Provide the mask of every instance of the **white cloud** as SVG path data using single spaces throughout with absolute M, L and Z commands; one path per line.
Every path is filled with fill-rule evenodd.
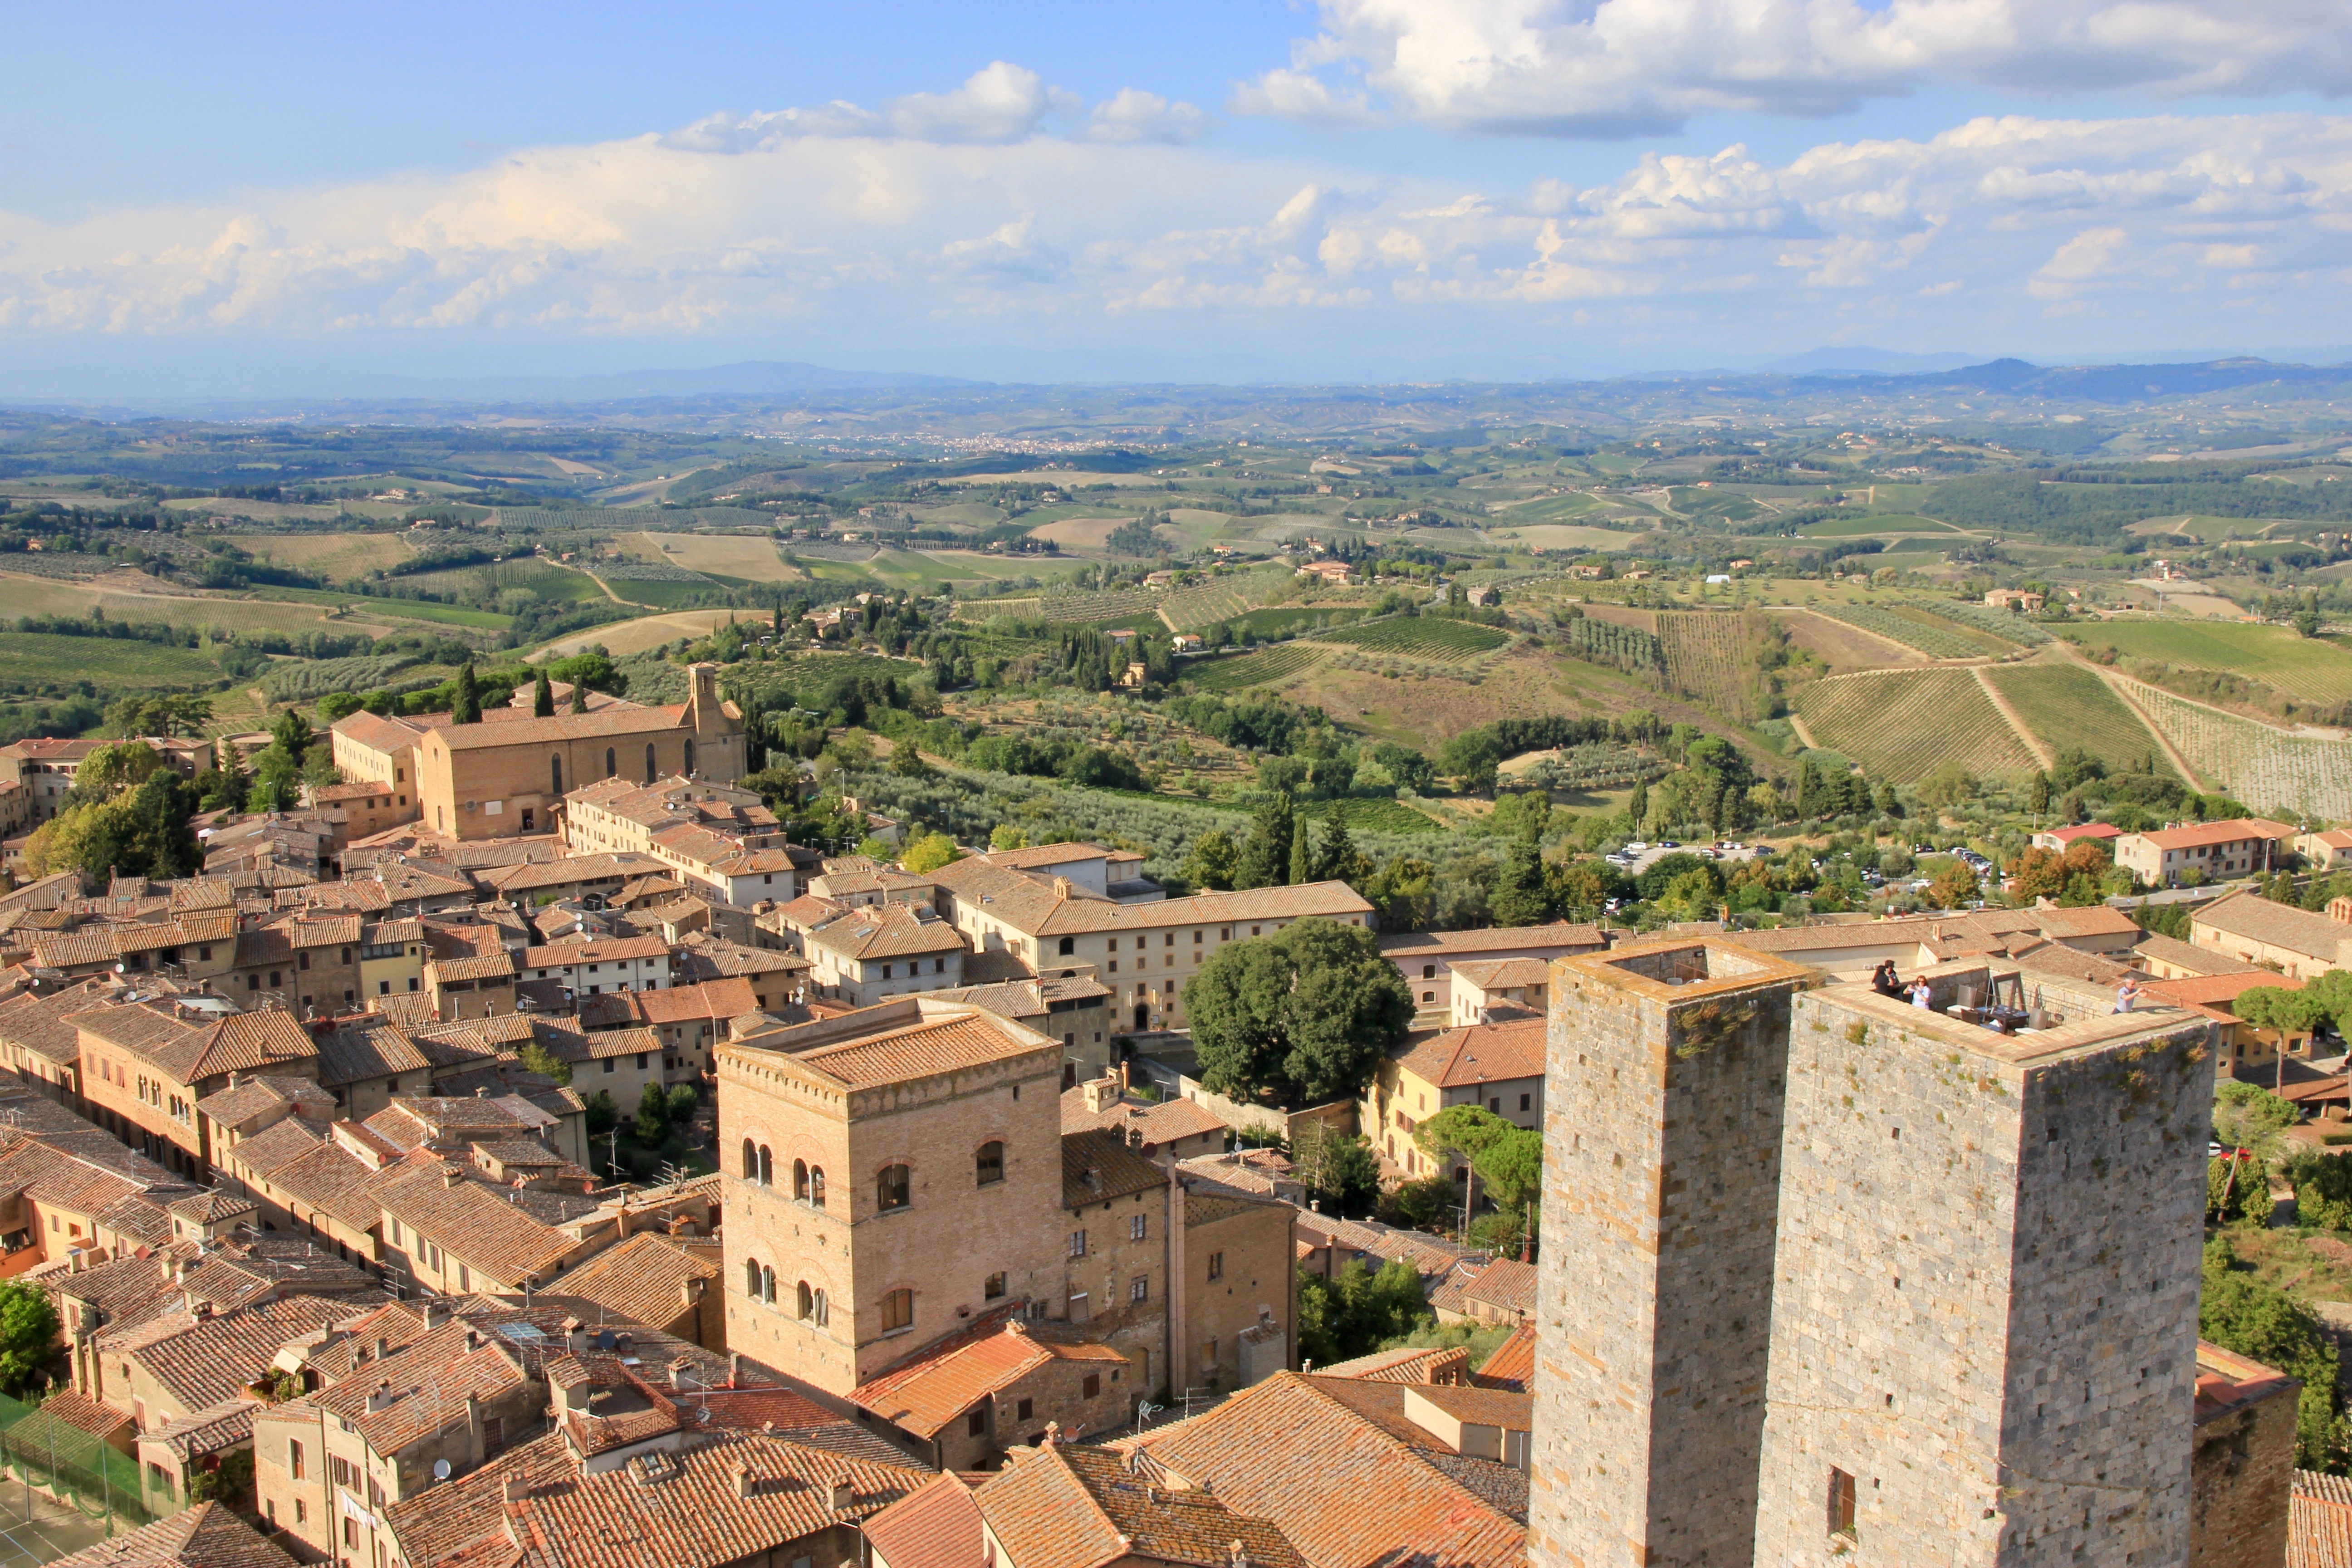
M 1081 134 L 1088 141 L 1120 143 L 1152 142 L 1180 144 L 1196 140 L 1209 129 L 1208 117 L 1193 104 L 1169 100 L 1139 89 L 1127 88 L 1094 108 Z
M 715 113 L 664 138 L 665 144 L 679 150 L 734 153 L 768 150 L 800 138 L 896 138 L 945 143 L 1004 143 L 1035 135 L 1049 114 L 1071 114 L 1082 106 L 1076 95 L 1046 84 L 1035 71 L 998 60 L 974 73 L 961 87 L 945 93 L 915 93 L 891 100 L 877 112 L 839 100 L 821 107 L 739 114 Z
M 2012 116 L 1973 121 L 1930 138 L 1828 142 L 1777 163 L 1735 144 L 1709 156 L 1631 156 L 1612 178 L 1493 190 L 1169 143 L 1033 134 L 1009 142 L 761 133 L 721 158 L 662 137 L 518 152 L 473 171 L 261 195 L 238 205 L 117 210 L 59 225 L 0 211 L 0 332 L 347 332 L 351 331 L 743 333 L 790 322 L 916 346 L 940 315 L 1168 321 L 1202 310 L 1362 313 L 1371 331 L 1432 306 L 1488 311 L 1496 344 L 1517 346 L 1579 301 L 1617 331 L 1646 310 L 1717 342 L 1762 320 L 1881 320 L 1907 310 L 1966 333 L 2059 310 L 2147 316 L 2167 334 L 2244 294 L 2299 331 L 2342 342 L 2352 313 L 2334 279 L 2352 211 L 2352 122 L 2312 115 L 2064 121 Z M 1017 91 L 926 110 L 931 125 L 987 123 L 982 104 L 1025 102 Z M 1128 100 L 1125 124 L 1154 125 L 1179 106 Z
M 1365 118 L 1374 110 L 1351 82 L 1360 79 L 1402 115 L 1453 131 L 1611 137 L 1672 129 L 1713 110 L 1829 114 L 1929 81 L 1960 81 L 2011 91 L 2119 88 L 2173 94 L 2314 89 L 2335 94 L 2352 89 L 2352 35 L 2340 0 L 1904 0 L 1872 5 L 1851 0 L 1319 0 L 1322 31 L 1294 47 L 1294 68 L 1274 71 L 1234 95 L 1234 110 L 1328 123 L 1334 103 Z
M 1360 91 L 1336 91 L 1321 79 L 1302 71 L 1278 68 L 1234 89 L 1226 104 L 1231 112 L 1277 117 L 1297 122 L 1333 128 L 1359 128 L 1378 124 L 1379 119 Z

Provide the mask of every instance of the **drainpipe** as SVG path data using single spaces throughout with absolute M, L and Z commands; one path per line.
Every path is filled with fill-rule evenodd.
M 1171 1147 L 1162 1153 L 1161 1163 L 1168 1178 L 1166 1211 L 1167 1307 L 1165 1323 L 1165 1361 L 1171 1399 L 1181 1397 L 1189 1382 L 1189 1336 L 1186 1324 L 1189 1275 L 1187 1260 L 1185 1216 L 1187 1190 Z

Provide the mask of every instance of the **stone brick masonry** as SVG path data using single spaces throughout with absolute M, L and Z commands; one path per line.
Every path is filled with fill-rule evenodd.
M 1544 1246 L 1538 1288 L 1539 1360 L 1530 1520 L 1530 1562 L 1569 1568 L 1655 1563 L 1720 1564 L 1747 1563 L 1752 1541 L 1769 1322 L 1789 1000 L 1813 972 L 1724 945 L 1656 943 L 1554 964 L 1548 1068 Z
M 2005 1037 L 1854 986 L 1835 986 L 1799 999 L 1791 1033 L 1771 1357 L 1755 1561 L 1780 1564 L 2045 1563 L 2179 1564 L 2186 1557 L 2205 1129 L 2214 1075 L 2202 1020 L 2185 1013 L 2087 1016 L 2039 1035 Z M 1853 1530 L 1833 1529 L 1833 1472 L 1852 1479 Z

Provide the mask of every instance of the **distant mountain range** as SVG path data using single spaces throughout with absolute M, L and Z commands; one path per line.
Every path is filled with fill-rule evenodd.
M 646 370 L 577 376 L 513 376 L 451 380 L 386 376 L 370 377 L 355 384 L 354 395 L 394 396 L 408 395 L 462 400 L 598 403 L 635 399 L 782 395 L 824 391 L 875 391 L 969 388 L 987 384 L 940 375 L 837 370 L 801 362 L 752 361 L 698 369 Z

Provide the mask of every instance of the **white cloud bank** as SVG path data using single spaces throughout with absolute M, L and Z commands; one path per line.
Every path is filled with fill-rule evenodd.
M 1928 140 L 1830 142 L 1776 164 L 1733 146 L 1708 157 L 1639 156 L 1605 184 L 1478 191 L 1427 180 L 1381 181 L 1301 162 L 1241 158 L 1185 145 L 1192 121 L 1150 94 L 1120 94 L 1050 137 L 1022 131 L 1055 110 L 1035 77 L 992 67 L 958 92 L 899 100 L 877 112 L 909 129 L 813 132 L 810 119 L 706 121 L 676 135 L 522 152 L 470 172 L 268 195 L 236 205 L 127 209 L 59 226 L 0 212 L 0 331 L 20 333 L 551 331 L 719 336 L 816 323 L 904 349 L 959 318 L 1152 322 L 1181 342 L 1185 312 L 1360 313 L 1368 329 L 1436 307 L 1487 311 L 1499 345 L 1538 327 L 1668 331 L 1722 344 L 1726 320 L 1813 342 L 1878 322 L 1967 342 L 2057 313 L 2163 322 L 2157 342 L 2190 342 L 2219 310 L 2272 310 L 2271 341 L 2345 332 L 2343 237 L 2352 226 L 2352 122 L 2309 115 L 1976 120 Z
M 2352 89 L 2352 22 L 2340 0 L 1895 0 L 1879 6 L 1829 0 L 1320 0 L 1321 32 L 1295 47 L 1292 66 L 1268 72 L 1235 91 L 1230 108 L 1319 124 L 1376 112 L 1353 81 L 1361 79 L 1397 117 L 1460 132 L 1612 137 L 1675 129 L 1694 115 L 1718 110 L 1827 115 L 1930 81 L 1964 82 L 2015 92 L 2114 88 L 2168 94 Z

